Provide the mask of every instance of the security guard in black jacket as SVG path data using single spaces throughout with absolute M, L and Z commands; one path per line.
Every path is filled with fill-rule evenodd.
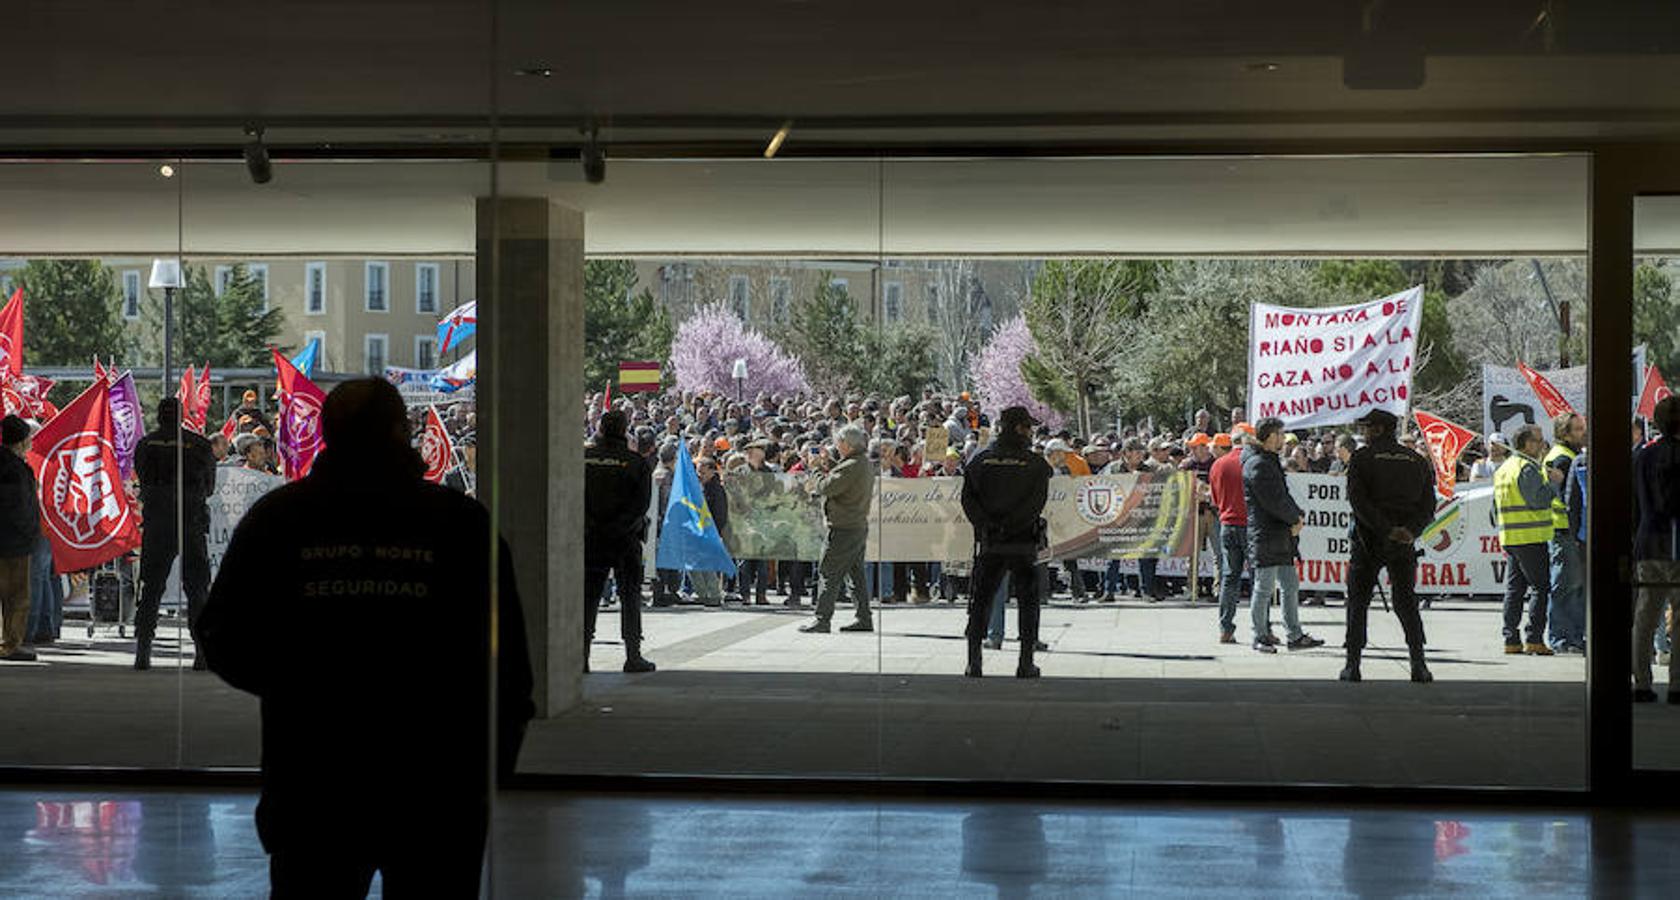
M 620 601 L 621 632 L 626 654 L 623 670 L 629 673 L 653 672 L 657 667 L 641 654 L 642 633 L 641 622 L 642 544 L 648 523 L 646 514 L 652 494 L 652 470 L 645 458 L 628 447 L 626 416 L 619 410 L 604 413 L 594 443 L 585 450 L 585 608 L 584 667 L 586 673 L 603 591 L 609 572 L 613 572 Z
M 1032 429 L 1037 423 L 1024 407 L 1010 407 L 1000 414 L 998 435 L 991 446 L 977 453 L 965 467 L 962 494 L 963 509 L 972 526 L 977 545 L 966 631 L 968 658 L 966 677 L 982 676 L 982 643 L 986 636 L 992 602 L 1004 575 L 1010 576 L 1016 595 L 1019 613 L 1020 656 L 1016 677 L 1037 678 L 1040 672 L 1033 659 L 1039 635 L 1040 603 L 1035 563 L 1046 535 L 1042 512 L 1048 497 L 1048 483 L 1053 473 L 1048 463 L 1030 448 Z
M 1428 460 L 1396 442 L 1397 416 L 1382 410 L 1373 410 L 1357 422 L 1364 430 L 1367 445 L 1352 453 L 1347 471 L 1347 491 L 1353 517 L 1347 603 L 1346 664 L 1339 677 L 1342 681 L 1359 682 L 1361 655 L 1366 645 L 1368 609 L 1380 569 L 1388 569 L 1393 608 L 1402 625 L 1410 656 L 1412 681 L 1422 683 L 1433 681 L 1424 656 L 1425 635 L 1415 593 L 1417 537 L 1432 520 L 1436 509 L 1434 472 Z
M 256 502 L 236 527 L 200 620 L 201 648 L 212 672 L 261 701 L 262 794 L 256 811 L 257 833 L 270 856 L 273 897 L 365 897 L 375 870 L 381 873 L 387 896 L 477 897 L 486 835 L 491 783 L 491 653 L 495 652 L 495 765 L 502 778 L 511 774 L 535 706 L 524 618 L 507 544 L 492 557 L 490 513 L 477 500 L 424 480 L 400 394 L 384 379 L 358 379 L 336 387 L 324 402 L 321 421 L 326 446 L 305 478 L 272 490 Z M 308 629 L 310 619 L 334 622 L 335 633 L 323 639 Z M 491 559 L 499 572 L 492 608 Z
M 180 402 L 174 398 L 164 398 L 157 404 L 157 427 L 137 443 L 133 463 L 139 481 L 142 510 L 142 541 L 140 567 L 140 594 L 135 614 L 137 645 L 134 669 L 148 669 L 161 599 L 172 563 L 179 553 L 182 564 L 182 585 L 187 597 L 189 631 L 197 638 L 196 623 L 210 584 L 207 539 L 209 517 L 206 503 L 216 484 L 216 463 L 210 443 L 204 437 L 181 427 Z M 195 657 L 193 669 L 204 669 L 203 657 Z

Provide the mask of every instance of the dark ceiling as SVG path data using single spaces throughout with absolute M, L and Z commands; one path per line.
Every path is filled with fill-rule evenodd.
M 1680 2 L 1539 0 L 1222 2 L 802 0 L 551 2 L 532 0 L 165 0 L 123 4 L 94 0 L 14 0 L 5 19 L 5 91 L 0 97 L 0 150 L 234 147 L 246 120 L 265 124 L 271 143 L 301 152 L 396 146 L 477 145 L 488 137 L 493 109 L 505 142 L 573 145 L 581 123 L 597 122 L 608 145 L 657 155 L 662 149 L 759 147 L 781 121 L 793 120 L 787 153 L 875 147 L 1172 146 L 1198 142 L 1456 141 L 1486 144 L 1680 136 Z

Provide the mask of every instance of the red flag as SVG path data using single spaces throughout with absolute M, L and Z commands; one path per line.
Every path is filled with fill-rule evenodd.
M 1425 412 L 1414 410 L 1414 414 L 1420 430 L 1428 444 L 1436 471 L 1436 491 L 1445 498 L 1451 498 L 1454 494 L 1456 479 L 1456 464 L 1463 450 L 1477 435 L 1467 429 Z
M 220 430 L 220 434 L 231 443 L 237 434 L 237 411 L 230 412 L 226 420 Z
M 286 477 L 292 481 L 307 475 L 317 454 L 325 446 L 320 429 L 320 416 L 325 397 L 324 392 L 294 367 L 287 358 L 271 348 L 279 385 L 280 403 L 277 441 Z
M 23 316 L 23 292 L 20 286 L 14 292 L 0 313 L 0 370 L 4 370 L 14 377 L 23 374 L 24 329 Z
M 1517 367 L 1540 401 L 1547 417 L 1554 417 L 1565 412 L 1574 412 L 1573 407 L 1557 388 L 1548 381 L 1545 377 L 1522 362 L 1518 362 Z
M 109 382 L 97 381 L 35 434 L 29 456 L 38 474 L 42 523 L 51 543 L 56 570 L 61 573 L 92 568 L 135 548 L 140 542 L 138 517 L 130 505 L 122 484 L 113 438 L 113 421 L 109 410 Z
M 425 479 L 433 483 L 441 483 L 449 470 L 454 467 L 453 446 L 450 436 L 434 406 L 428 406 L 425 425 L 421 438 L 420 450 L 425 466 Z
M 195 412 L 197 400 L 197 388 L 192 366 L 188 365 L 182 373 L 178 388 L 177 395 L 181 410 L 181 426 L 187 430 L 202 433 L 202 429 L 195 426 L 196 417 Z
M 604 393 L 603 412 L 611 410 L 612 392 L 612 384 L 609 380 Z
M 1660 372 L 1654 364 L 1648 364 L 1645 370 L 1637 411 L 1640 417 L 1648 419 L 1653 417 L 1656 405 L 1662 400 L 1672 395 Z
M 95 381 L 102 381 L 107 380 L 109 376 L 107 371 L 102 365 L 97 355 L 93 356 L 93 369 Z
M 200 370 L 200 377 L 195 389 L 195 403 L 193 416 L 197 431 L 202 434 L 205 430 L 207 425 L 207 418 L 212 396 L 210 365 L 207 361 Z

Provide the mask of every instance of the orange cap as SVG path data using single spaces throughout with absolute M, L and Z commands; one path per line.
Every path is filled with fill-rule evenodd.
M 1229 448 L 1233 446 L 1233 442 L 1231 436 L 1227 433 L 1222 432 L 1213 436 L 1212 441 L 1212 445 L 1217 448 Z
M 1197 433 L 1190 438 L 1187 442 L 1188 447 L 1208 446 L 1211 442 L 1210 437 L 1204 433 Z
M 726 438 L 720 437 L 714 442 L 714 449 L 728 451 L 731 446 L 729 440 Z
M 1240 422 L 1233 426 L 1233 431 L 1240 431 L 1247 435 L 1252 436 L 1256 434 L 1256 430 L 1250 423 L 1244 422 Z

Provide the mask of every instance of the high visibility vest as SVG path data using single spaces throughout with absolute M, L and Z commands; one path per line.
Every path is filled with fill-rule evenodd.
M 1539 474 L 1540 466 L 1531 458 L 1514 451 L 1496 471 L 1494 477 L 1494 496 L 1499 523 L 1501 543 L 1506 547 L 1545 543 L 1552 539 L 1554 528 L 1551 510 L 1546 509 L 1530 509 L 1519 488 L 1519 480 L 1525 468 L 1532 468 Z
M 1565 502 L 1563 490 L 1559 490 L 1552 503 L 1552 521 L 1554 529 L 1567 532 L 1569 526 L 1567 506 Z M 1573 463 L 1578 453 L 1559 442 L 1551 448 L 1542 461 L 1545 470 L 1549 471 L 1554 461 L 1561 457 L 1566 457 Z

